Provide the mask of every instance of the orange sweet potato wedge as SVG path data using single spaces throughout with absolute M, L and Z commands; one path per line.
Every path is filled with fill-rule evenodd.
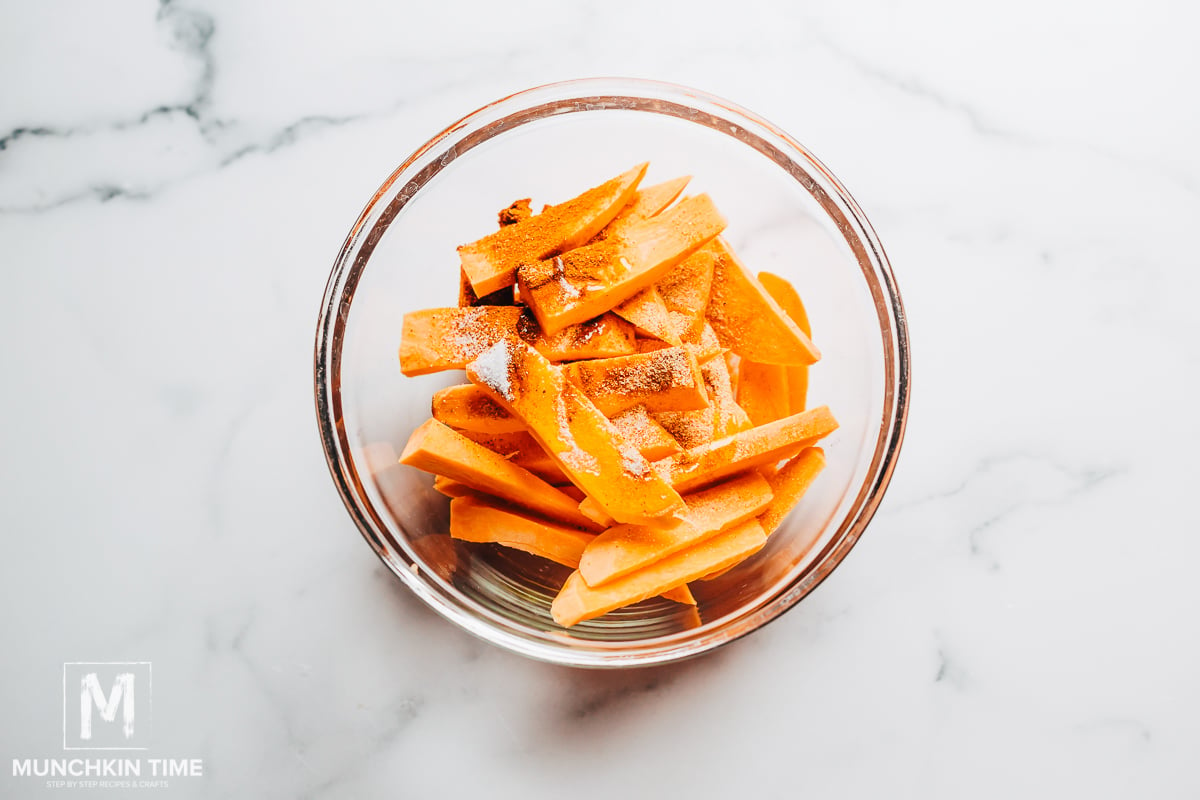
M 631 323 L 638 333 L 661 340 L 673 346 L 682 346 L 682 341 L 677 330 L 678 325 L 671 315 L 657 289 L 652 286 L 639 292 L 613 309 L 613 313 Z
M 687 511 L 669 524 L 661 526 L 619 525 L 608 529 L 593 539 L 585 550 L 579 565 L 579 571 L 589 586 L 596 587 L 629 574 L 699 543 L 721 531 L 755 517 L 767 509 L 772 499 L 772 491 L 767 481 L 756 472 L 750 471 L 707 489 L 684 496 Z
M 810 447 L 803 450 L 767 478 L 774 497 L 759 516 L 759 520 L 768 536 L 776 530 L 786 516 L 796 505 L 826 464 L 824 452 L 820 447 Z
M 735 400 L 732 382 L 725 358 L 712 358 L 702 366 L 702 374 L 713 411 L 713 439 L 719 439 L 752 427 L 753 424 L 746 412 Z
M 606 529 L 619 523 L 595 500 L 589 496 L 585 496 L 579 503 L 579 509 L 582 514 L 602 529 Z
M 563 492 L 577 501 L 582 502 L 586 497 L 582 490 L 570 483 L 566 483 L 557 487 Z
M 461 369 L 481 352 L 506 336 L 516 336 L 532 345 L 552 360 L 610 357 L 637 352 L 633 327 L 610 313 L 562 329 L 551 336 L 543 334 L 528 310 L 514 306 L 480 306 L 463 308 L 433 308 L 411 312 L 404 315 L 399 356 L 402 373 L 409 377 L 450 369 Z
M 504 336 L 525 334 L 522 338 L 537 335 L 536 326 L 528 330 L 519 328 L 524 311 L 516 307 L 468 307 L 464 308 L 434 308 L 418 310 L 404 315 L 399 353 L 402 374 L 410 377 L 448 369 L 460 369 L 480 352 Z
M 534 517 L 500 503 L 473 496 L 464 496 L 453 500 L 450 505 L 450 535 L 454 538 L 474 542 L 492 542 L 522 550 L 572 568 L 577 567 L 583 551 L 594 535 L 577 529 Z
M 595 239 L 604 239 L 622 236 L 629 230 L 638 224 L 658 214 L 678 198 L 690 180 L 690 176 L 685 176 L 651 186 L 639 189 L 631 202 L 620 211 L 617 215 L 598 235 Z
M 728 350 L 724 352 L 724 359 L 727 371 L 730 377 L 731 389 L 736 398 L 738 388 L 738 374 L 740 371 L 740 357 Z
M 633 326 L 613 314 L 602 314 L 577 325 L 569 325 L 556 333 L 545 333 L 530 343 L 543 355 L 552 361 L 574 361 L 580 359 L 610 359 L 614 356 L 636 353 L 637 347 Z
M 734 399 L 731 380 L 725 360 L 713 357 L 702 364 L 701 371 L 711 408 L 706 410 L 677 412 L 658 412 L 652 416 L 662 425 L 685 450 L 694 448 L 752 427 L 750 418 Z
M 684 337 L 684 347 L 692 352 L 696 357 L 699 363 L 703 364 L 721 354 L 724 350 L 713 327 L 706 321 L 700 328 L 700 334 L 694 338 Z
M 579 512 L 576 501 L 530 472 L 435 420 L 429 419 L 414 431 L 400 457 L 400 463 L 450 478 L 479 491 L 493 495 L 561 522 L 594 531 L 597 526 Z
M 576 568 L 583 551 L 594 535 L 523 513 L 493 498 L 467 492 L 450 503 L 450 537 L 466 541 L 480 543 L 493 543 L 520 550 L 571 568 Z M 689 588 L 684 584 L 662 593 L 662 598 L 688 605 L 696 605 L 696 601 Z
M 790 367 L 774 364 L 764 364 L 746 359 L 741 359 L 739 370 L 737 401 L 754 425 L 762 425 L 790 415 L 788 371 Z
M 715 252 L 709 247 L 704 247 L 695 252 L 659 280 L 657 289 L 674 321 L 679 336 L 694 340 L 699 337 L 704 323 L 704 313 L 709 301 L 712 286 Z
M 510 306 L 514 304 L 514 294 L 513 287 L 505 287 L 482 297 L 476 295 L 464 271 L 460 270 L 458 307 L 469 307 L 485 305 L 502 306 Z
M 611 313 L 607 313 L 575 325 L 571 325 L 553 334 L 542 334 L 529 343 L 547 358 L 553 361 L 562 361 L 613 357 L 636 352 L 635 332 L 632 326 Z
M 458 248 L 461 264 L 476 295 L 486 295 L 513 284 L 517 267 L 522 263 L 539 261 L 580 246 L 595 236 L 632 200 L 646 169 L 647 164 L 643 164 L 562 204 L 548 207 L 541 213 L 524 218 L 476 241 Z
M 808 366 L 799 365 L 786 367 L 787 373 L 788 398 L 789 404 L 789 413 L 799 413 L 807 408 L 808 377 Z
M 637 405 L 644 405 L 650 411 L 703 409 L 708 407 L 701 369 L 694 356 L 681 346 L 634 355 L 574 362 L 563 367 L 564 376 L 581 389 L 602 413 L 612 416 Z
M 503 433 L 485 433 L 467 430 L 459 431 L 466 437 L 484 446 L 513 463 L 531 472 L 551 484 L 557 486 L 569 484 L 569 480 L 552 458 L 544 450 L 533 437 L 522 428 L 521 432 Z
M 710 246 L 715 254 L 713 283 L 706 315 L 722 344 L 744 358 L 763 363 L 794 365 L 811 364 L 819 360 L 820 354 L 809 338 L 770 295 L 759 281 L 737 258 L 726 242 L 718 238 Z
M 788 281 L 771 273 L 759 272 L 758 277 L 763 286 L 798 327 L 811 339 L 812 333 L 806 310 L 798 293 Z M 805 410 L 807 399 L 808 377 L 808 367 L 804 365 L 795 365 L 786 367 L 787 375 L 789 406 L 789 413 L 796 413 Z
M 475 494 L 469 490 L 450 503 L 450 537 L 476 543 L 494 543 L 531 554 L 571 568 L 577 568 L 583 550 L 595 535 L 526 514 L 493 498 Z M 662 593 L 662 598 L 688 605 L 696 605 L 696 601 L 689 588 L 684 584 Z
M 474 384 L 464 384 L 447 387 L 436 392 L 432 400 L 432 414 L 434 418 L 455 429 L 491 434 L 520 432 L 525 430 L 523 423 L 513 417 Z
M 688 491 L 732 474 L 781 460 L 791 454 L 812 445 L 835 430 L 839 424 L 825 405 L 760 426 L 757 426 L 692 449 L 655 463 L 655 467 L 680 491 Z
M 658 280 L 674 267 L 722 231 L 727 223 L 706 194 L 685 199 L 672 208 L 633 227 L 624 235 L 566 252 L 559 256 L 521 265 L 516 274 L 522 299 L 532 308 L 543 330 L 553 332 L 596 316 L 612 308 Z
M 701 446 L 712 441 L 714 437 L 714 407 L 700 410 L 655 412 L 652 416 L 680 445 L 686 451 Z
M 758 278 L 763 287 L 805 334 L 811 338 L 812 332 L 807 313 L 799 294 L 792 284 L 780 276 L 767 272 L 758 272 Z
M 725 352 L 722 347 L 711 325 L 704 321 L 699 328 L 693 329 L 699 332 L 694 334 L 693 330 L 684 330 L 680 337 L 683 343 L 683 347 L 693 354 L 701 365 L 713 358 Z M 650 339 L 642 338 L 635 341 L 637 352 L 644 353 L 663 349 L 673 346 L 668 343 L 659 339 Z M 679 316 L 674 312 L 669 312 L 674 316 Z
M 758 551 L 767 540 L 758 520 L 751 519 L 685 550 L 658 561 L 643 569 L 598 587 L 589 586 L 578 571 L 572 573 L 552 603 L 551 612 L 556 622 L 566 627 L 600 616 L 612 610 L 644 600 L 738 562 Z
M 520 421 L 576 485 L 618 522 L 646 522 L 681 511 L 684 505 L 678 493 L 661 477 L 578 387 L 538 352 L 514 338 L 506 338 L 467 365 L 467 377 L 486 391 Z
M 480 493 L 467 485 L 441 475 L 437 475 L 434 479 L 433 487 L 436 491 L 445 496 L 451 498 L 455 498 L 469 496 L 474 496 Z
M 690 589 L 685 583 L 661 593 L 661 597 L 676 602 L 687 605 L 696 606 L 697 602 Z
M 648 460 L 655 461 L 668 457 L 682 451 L 681 445 L 650 414 L 644 405 L 639 405 L 611 417 L 611 421 L 627 442 L 635 447 Z

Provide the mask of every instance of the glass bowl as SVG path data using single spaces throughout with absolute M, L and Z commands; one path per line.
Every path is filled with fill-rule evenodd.
M 883 249 L 862 211 L 830 171 L 790 136 L 747 110 L 693 89 L 642 80 L 590 79 L 537 87 L 487 105 L 435 135 L 388 176 L 355 222 L 334 264 L 321 308 L 315 348 L 315 398 L 320 431 L 332 478 L 365 539 L 396 576 L 437 612 L 486 641 L 537 660 L 584 667 L 640 666 L 695 656 L 748 633 L 780 615 L 817 587 L 856 544 L 880 502 L 894 468 L 904 432 L 909 389 L 907 334 L 901 299 Z M 440 387 L 465 380 L 460 371 L 406 379 L 399 371 L 397 351 L 404 312 L 456 303 L 459 274 L 456 246 L 483 236 L 495 227 L 496 212 L 517 198 L 532 197 L 536 205 L 562 201 L 643 161 L 651 162 L 646 185 L 680 175 L 693 175 L 687 193 L 708 192 L 729 221 L 725 236 L 751 270 L 775 272 L 793 282 L 804 298 L 822 359 L 810 372 L 809 404 L 830 406 L 842 427 L 823 442 L 828 467 L 761 552 L 717 579 L 692 583 L 698 607 L 654 599 L 563 630 L 551 620 L 548 606 L 568 570 L 499 546 L 462 543 L 448 537 L 448 500 L 433 491 L 431 476 L 395 462 L 411 431 L 430 416 L 430 397 Z

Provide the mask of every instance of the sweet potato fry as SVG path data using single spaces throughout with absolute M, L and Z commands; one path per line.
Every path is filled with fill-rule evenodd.
M 445 388 L 436 392 L 432 400 L 432 417 L 455 429 L 484 433 L 508 433 L 524 431 L 524 425 L 509 414 L 503 407 L 496 403 L 485 393 L 473 384 L 462 384 Z
M 790 282 L 780 276 L 767 272 L 758 272 L 758 278 L 763 287 L 806 336 L 812 337 L 812 331 L 806 310 L 798 292 Z
M 758 473 L 752 471 L 709 488 L 683 497 L 688 510 L 669 524 L 661 526 L 619 525 L 608 529 L 593 539 L 583 553 L 578 569 L 589 586 L 596 587 L 629 574 L 696 544 L 717 533 L 759 515 L 767 509 L 772 499 L 772 491 L 767 481 Z
M 752 422 L 747 414 L 734 398 L 731 381 L 725 358 L 712 358 L 702 366 L 702 373 L 713 410 L 713 439 L 719 439 L 752 427 Z
M 574 362 L 563 367 L 563 375 L 582 390 L 601 412 L 611 416 L 637 405 L 645 405 L 648 411 L 704 409 L 708 407 L 701 369 L 694 356 L 680 346 L 634 355 Z
M 704 364 L 709 360 L 723 353 L 723 349 L 713 327 L 706 321 L 701 325 L 699 336 L 694 339 L 684 337 L 684 347 L 692 352 L 700 364 Z
M 823 449 L 817 447 L 810 447 L 803 450 L 771 475 L 767 479 L 773 493 L 773 498 L 766 508 L 759 516 L 759 520 L 768 536 L 776 530 L 787 515 L 795 506 L 825 466 L 826 462 Z
M 616 520 L 595 500 L 589 496 L 585 496 L 579 503 L 579 511 L 586 517 L 601 528 L 606 529 L 618 524 Z
M 808 367 L 803 365 L 786 366 L 786 372 L 788 391 L 789 413 L 799 413 L 807 408 L 808 374 Z
M 647 460 L 655 461 L 682 451 L 681 445 L 650 414 L 644 405 L 639 405 L 611 417 L 611 421 L 627 442 L 634 446 Z
M 839 424 L 825 405 L 799 414 L 789 416 L 761 426 L 757 426 L 692 449 L 655 463 L 655 467 L 680 491 L 688 491 L 734 473 L 778 461 L 813 444 L 836 429 Z
M 553 360 L 618 356 L 637 352 L 632 326 L 610 313 L 563 329 L 552 335 L 544 335 L 528 310 L 514 306 L 481 306 L 465 308 L 433 308 L 408 313 L 404 315 L 399 356 L 402 374 L 414 376 L 450 369 L 461 369 L 481 352 L 506 336 L 515 336 L 528 343 Z
M 754 425 L 762 425 L 789 415 L 789 394 L 788 367 L 775 364 L 764 364 L 746 359 L 742 359 L 739 367 L 738 390 L 737 401 Z
M 763 466 L 758 469 L 772 487 L 774 497 L 765 510 L 757 516 L 768 537 L 778 528 L 787 515 L 796 505 L 826 464 L 822 448 L 811 447 L 803 450 L 778 469 L 772 464 Z M 701 580 L 710 580 L 719 577 L 738 565 L 734 564 L 704 576 Z M 817 536 L 811 535 L 808 541 L 802 543 L 802 551 L 806 552 L 816 542 Z
M 513 415 L 524 422 L 529 431 L 577 486 L 620 522 L 646 522 L 683 509 L 682 499 L 633 447 L 623 440 L 617 429 L 591 401 L 553 365 L 533 349 L 513 338 L 507 338 L 496 344 L 467 366 L 467 375 Z
M 622 236 L 634 226 L 658 214 L 678 198 L 690 180 L 689 175 L 637 190 L 632 202 L 625 206 L 609 224 L 597 235 L 596 240 Z
M 687 605 L 696 606 L 697 602 L 690 589 L 685 583 L 661 593 L 660 597 L 679 603 Z
M 556 463 L 529 433 L 523 431 L 507 433 L 485 433 L 467 430 L 458 431 L 467 438 L 486 447 L 502 456 L 507 460 L 531 472 L 556 487 L 571 483 Z
M 565 494 L 566 494 L 576 501 L 581 502 L 586 499 L 586 494 L 581 490 L 579 488 L 568 482 L 556 487 Z M 608 527 L 606 524 L 601 527 Z
M 449 498 L 454 498 L 479 495 L 480 493 L 463 483 L 440 475 L 435 475 L 433 487 L 436 491 Z
M 450 503 L 450 537 L 466 541 L 480 543 L 494 543 L 531 554 L 571 568 L 577 568 L 582 551 L 595 535 L 526 514 L 499 501 L 467 490 L 467 494 L 461 495 Z M 661 593 L 663 598 L 687 605 L 696 605 L 696 601 L 686 583 Z
M 715 254 L 713 284 L 706 315 L 722 345 L 743 357 L 762 363 L 790 365 L 813 364 L 820 358 L 820 354 L 809 338 L 789 317 L 758 280 L 737 258 L 726 242 L 718 237 L 710 246 Z
M 711 415 L 706 410 L 681 412 L 659 412 L 653 416 L 676 440 L 685 449 L 690 449 L 752 427 L 752 423 L 746 413 L 734 399 L 730 377 L 724 358 L 711 358 L 702 365 L 701 371 L 711 408 Z
M 735 398 L 738 390 L 738 374 L 740 370 L 740 357 L 731 351 L 724 351 L 723 358 L 726 364 L 726 370 L 730 379 L 730 387 L 733 395 Z
M 631 228 L 624 236 L 579 248 L 538 262 L 522 264 L 516 273 L 522 299 L 532 308 L 543 330 L 553 332 L 603 313 L 655 282 L 676 265 L 723 230 L 726 222 L 706 194 L 684 199 L 674 207 Z
M 806 310 L 798 293 L 792 285 L 783 278 L 767 272 L 760 272 L 757 277 L 766 290 L 798 327 L 811 339 L 812 333 Z M 794 365 L 786 367 L 788 390 L 789 413 L 797 413 L 806 409 L 808 381 L 808 365 Z
M 437 421 L 430 418 L 414 431 L 400 457 L 400 463 L 450 478 L 485 493 L 493 495 L 556 520 L 594 531 L 597 526 L 579 512 L 576 501 L 528 471 Z
M 703 321 L 698 329 L 699 333 L 695 335 L 688 331 L 681 335 L 682 346 L 696 357 L 698 363 L 702 365 L 706 363 L 711 359 L 725 352 L 721 346 L 712 327 L 707 321 Z M 671 346 L 667 342 L 657 339 L 637 339 L 635 344 L 637 352 L 642 353 L 665 349 Z
M 639 333 L 660 340 L 674 346 L 683 345 L 677 327 L 656 287 L 652 286 L 639 292 L 613 309 L 613 313 L 631 323 Z
M 652 416 L 679 444 L 686 451 L 711 442 L 714 437 L 714 408 L 707 408 L 693 411 L 672 411 L 656 412 Z
M 590 587 L 578 571 L 572 573 L 552 603 L 551 610 L 554 620 L 565 627 L 600 616 L 615 609 L 641 601 L 741 561 L 761 548 L 767 542 L 761 526 L 756 519 L 751 519 L 694 546 L 652 564 L 644 569 L 598 587 Z
M 513 283 L 516 269 L 522 263 L 545 259 L 584 244 L 608 224 L 633 198 L 648 165 L 642 164 L 625 173 L 562 204 L 548 207 L 541 213 L 524 218 L 476 241 L 458 248 L 461 264 L 476 295 L 486 295 Z
M 575 569 L 587 544 L 594 538 L 593 534 L 545 520 L 539 519 L 495 501 L 490 502 L 476 496 L 464 496 L 453 500 L 450 505 L 450 535 L 458 539 L 475 542 L 493 542 L 523 550 Z
M 704 313 L 709 301 L 713 278 L 713 269 L 716 256 L 711 247 L 707 246 L 698 250 L 659 280 L 657 288 L 669 312 L 676 320 L 676 327 L 680 336 L 692 340 L 699 338 L 704 321 Z
M 613 314 L 606 313 L 576 325 L 571 325 L 553 334 L 542 334 L 530 344 L 551 361 L 563 361 L 614 357 L 636 353 L 636 341 L 633 327 Z
M 465 273 L 460 267 L 460 275 L 458 307 L 468 307 L 489 305 L 494 306 L 510 306 L 514 304 L 514 294 L 513 287 L 505 287 L 482 297 L 475 294 Z

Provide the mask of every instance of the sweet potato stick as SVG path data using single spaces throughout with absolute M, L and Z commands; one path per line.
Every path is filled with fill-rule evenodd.
M 758 275 L 759 281 L 796 325 L 811 339 L 812 333 L 806 310 L 798 293 L 788 281 L 771 273 L 761 271 Z M 808 365 L 793 365 L 786 367 L 789 413 L 797 413 L 806 409 L 808 381 Z
M 436 420 L 429 419 L 414 431 L 400 457 L 400 463 L 450 478 L 487 494 L 491 494 L 554 519 L 589 530 L 597 530 L 596 526 L 579 512 L 576 501 L 530 472 L 510 462 L 500 455 L 454 431 Z
M 606 359 L 594 359 L 567 364 L 562 368 L 565 377 L 581 389 L 603 414 L 611 416 L 637 405 L 643 405 L 650 411 L 705 409 L 709 405 L 701 369 L 694 356 L 682 347 L 667 348 L 645 353 Z
M 655 467 L 681 492 L 696 488 L 731 474 L 781 460 L 790 454 L 812 445 L 836 429 L 839 425 L 826 405 L 761 426 L 757 426 L 692 449 L 655 463 Z
M 723 230 L 726 223 L 706 194 L 684 199 L 671 209 L 636 226 L 619 239 L 602 241 L 538 262 L 522 264 L 517 273 L 520 296 L 532 308 L 543 330 L 553 332 L 603 313 L 655 282 L 676 265 Z
M 796 505 L 825 466 L 826 462 L 823 449 L 817 447 L 810 447 L 800 452 L 767 479 L 774 496 L 767 507 L 759 516 L 759 520 L 768 536 L 776 530 L 786 516 Z
M 593 534 L 521 513 L 514 509 L 477 497 L 465 496 L 453 500 L 450 505 L 450 535 L 455 538 L 475 542 L 493 542 L 520 549 L 572 568 L 576 568 L 587 544 L 594 538 Z
M 772 499 L 771 487 L 763 477 L 753 471 L 684 497 L 688 509 L 681 517 L 664 526 L 618 525 L 599 534 L 584 551 L 579 567 L 581 574 L 589 586 L 598 586 L 627 575 L 694 545 L 719 532 L 754 517 L 767 509 Z
M 743 357 L 762 363 L 790 365 L 811 364 L 819 360 L 820 354 L 809 338 L 791 319 L 757 279 L 742 263 L 723 239 L 718 238 L 709 245 L 715 255 L 713 284 L 706 315 L 723 346 Z
M 562 204 L 547 207 L 543 212 L 520 220 L 476 241 L 458 248 L 462 268 L 477 296 L 483 296 L 513 284 L 516 269 L 522 263 L 545 259 L 584 244 L 608 224 L 633 198 L 638 185 L 645 173 L 647 165 L 643 164 Z
M 647 522 L 683 509 L 682 499 L 633 446 L 629 445 L 603 413 L 556 367 L 530 347 L 510 337 L 498 343 L 467 366 L 467 377 L 486 391 L 524 425 L 575 484 L 619 522 Z
M 760 549 L 766 542 L 765 534 L 757 520 L 752 519 L 641 570 L 599 587 L 589 587 L 578 571 L 571 574 L 551 605 L 552 616 L 560 624 L 567 628 L 585 620 L 595 618 L 615 609 L 647 599 L 672 588 L 717 571 L 742 560 Z
M 461 369 L 481 352 L 506 336 L 514 336 L 530 344 L 552 360 L 612 357 L 637 352 L 632 326 L 614 315 L 606 314 L 563 329 L 552 335 L 544 335 L 528 310 L 512 306 L 481 306 L 465 308 L 433 308 L 408 313 L 404 316 L 399 356 L 402 373 L 409 377 L 450 369 Z

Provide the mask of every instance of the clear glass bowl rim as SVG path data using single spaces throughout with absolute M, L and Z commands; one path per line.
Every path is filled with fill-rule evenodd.
M 910 362 L 908 332 L 903 304 L 887 256 L 864 213 L 838 179 L 800 143 L 778 127 L 739 106 L 699 90 L 662 82 L 628 78 L 589 78 L 536 86 L 485 105 L 439 132 L 398 166 L 371 198 L 350 231 L 334 263 L 320 309 L 314 352 L 314 394 L 319 431 L 330 473 L 349 514 L 380 559 L 411 590 L 439 614 L 487 642 L 536 660 L 575 667 L 632 667 L 659 664 L 696 656 L 754 631 L 781 615 L 819 585 L 855 546 L 877 509 L 893 474 L 904 437 L 910 398 Z M 622 108 L 677 117 L 721 131 L 766 155 L 798 181 L 831 216 L 854 253 L 873 298 L 880 325 L 885 373 L 883 411 L 872 462 L 854 501 L 824 550 L 790 584 L 711 625 L 655 639 L 617 643 L 575 640 L 522 629 L 495 614 L 477 608 L 435 581 L 427 581 L 410 555 L 395 542 L 367 496 L 351 459 L 351 445 L 341 425 L 340 370 L 341 350 L 353 294 L 375 246 L 392 220 L 442 168 L 478 144 L 526 123 L 558 114 Z

